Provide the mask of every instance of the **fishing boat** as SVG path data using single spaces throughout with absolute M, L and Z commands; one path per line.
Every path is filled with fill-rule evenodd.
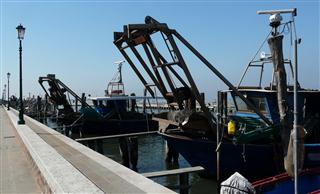
M 65 126 L 66 130 L 72 131 L 73 137 L 83 137 L 107 135 L 112 135 L 132 133 L 154 131 L 158 129 L 158 121 L 153 121 L 151 115 L 146 112 L 145 109 L 139 111 L 136 105 L 137 101 L 143 101 L 145 105 L 150 98 L 146 96 L 140 97 L 133 94 L 129 96 L 125 94 L 124 87 L 122 80 L 121 66 L 124 61 L 121 61 L 117 63 L 118 65 L 118 70 L 110 82 L 109 82 L 105 91 L 106 96 L 98 97 L 89 97 L 87 100 L 84 94 L 80 97 L 65 84 L 55 77 L 52 73 L 45 77 L 40 77 L 39 82 L 48 97 L 50 102 L 54 104 L 58 111 L 58 118 Z M 49 85 L 47 90 L 44 84 L 46 81 Z M 71 100 L 70 96 L 74 96 L 74 100 Z
M 132 110 L 132 103 L 137 100 L 144 100 L 146 97 L 124 96 L 109 96 L 107 97 L 92 97 L 88 99 L 89 103 L 92 102 L 93 106 L 93 109 L 89 108 L 83 108 L 80 110 L 83 115 L 82 120 L 82 124 L 81 133 L 87 136 L 98 135 L 111 135 L 133 133 L 152 131 L 156 131 L 158 128 L 158 122 L 152 120 L 152 116 L 150 114 L 138 112 L 133 108 Z
M 287 152 L 289 133 L 284 137 L 283 133 L 281 113 L 279 105 L 279 85 L 274 80 L 275 72 L 273 72 L 272 81 L 270 86 L 262 87 L 262 77 L 265 66 L 269 63 L 274 63 L 274 68 L 276 67 L 275 60 L 276 57 L 282 56 L 282 48 L 277 51 L 271 49 L 277 46 L 269 44 L 272 55 L 266 56 L 263 52 L 258 60 L 253 59 L 247 67 L 237 87 L 237 91 L 231 90 L 220 91 L 223 99 L 223 104 L 228 104 L 227 99 L 231 99 L 236 108 L 235 114 L 228 115 L 226 111 L 220 111 L 218 115 L 223 115 L 225 119 L 222 122 L 220 138 L 205 136 L 197 136 L 182 129 L 178 131 L 165 130 L 162 134 L 167 141 L 193 166 L 203 166 L 209 174 L 215 175 L 218 167 L 220 172 L 220 177 L 227 177 L 235 172 L 239 172 L 250 180 L 257 180 L 260 178 L 274 175 L 284 171 L 283 160 L 282 156 Z M 320 97 L 320 90 L 305 89 L 299 86 L 297 111 L 300 125 L 308 131 L 305 139 L 305 143 L 320 143 L 319 131 L 320 127 L 320 104 L 318 100 Z M 260 77 L 258 86 L 244 86 L 240 85 L 249 67 L 261 67 Z M 286 106 L 289 111 L 286 122 L 293 122 L 294 91 L 292 86 L 285 86 L 286 96 L 281 100 L 286 102 Z M 245 96 L 271 123 L 271 125 L 263 121 L 260 116 L 239 97 L 238 92 Z M 312 161 L 308 160 L 309 155 L 306 153 L 304 168 L 319 166 L 320 162 L 319 157 Z M 279 37 L 280 33 L 274 30 L 281 25 L 285 26 L 287 23 L 280 24 L 276 27 L 273 27 L 273 31 L 267 39 L 271 40 L 274 37 Z M 309 146 L 305 145 L 305 152 L 309 153 L 315 150 L 320 151 L 319 146 Z M 283 63 L 292 68 L 291 60 L 283 60 Z M 219 149 L 220 155 L 219 161 L 217 161 L 216 150 Z M 294 8 L 291 13 L 293 18 L 297 13 Z M 279 17 L 279 13 L 277 16 L 272 15 L 272 17 Z M 223 107 L 220 109 L 227 109 L 227 107 Z M 294 22 L 291 19 L 289 23 Z M 218 166 L 216 162 L 220 162 Z
M 268 40 L 271 54 L 267 55 L 263 52 L 257 57 L 258 52 L 245 70 L 244 76 L 249 67 L 261 67 L 260 79 L 258 86 L 242 86 L 243 75 L 238 86 L 234 86 L 180 34 L 174 29 L 169 28 L 167 24 L 158 22 L 154 18 L 147 16 L 144 24 L 129 24 L 125 26 L 123 32 L 114 32 L 114 43 L 145 86 L 149 85 L 127 52 L 130 49 L 149 77 L 163 95 L 171 109 L 167 114 L 155 115 L 153 119 L 159 121 L 159 132 L 167 141 L 169 147 L 173 148 L 179 153 L 193 166 L 204 166 L 208 175 L 218 175 L 219 179 L 229 176 L 235 172 L 239 172 L 251 181 L 265 177 L 275 175 L 284 171 L 284 157 L 287 153 L 290 134 L 293 108 L 293 87 L 287 85 L 284 65 L 292 66 L 290 59 L 283 59 L 282 42 L 284 28 L 289 28 L 293 36 L 292 26 L 296 15 L 296 9 L 282 11 L 291 14 L 291 20 L 287 22 L 281 22 L 281 16 L 278 12 L 271 14 L 270 21 L 271 31 L 264 43 Z M 210 112 L 187 66 L 187 62 L 183 57 L 182 52 L 178 47 L 177 40 L 187 48 L 221 80 L 228 86 L 230 89 L 218 92 L 217 112 Z M 304 89 L 300 85 L 298 99 L 299 103 L 298 112 L 300 116 L 299 124 L 308 131 L 304 143 L 317 143 L 320 139 L 319 129 L 320 125 L 320 105 L 318 100 L 320 96 L 320 90 Z M 273 64 L 272 80 L 269 86 L 262 87 L 262 75 L 267 64 Z M 163 54 L 153 40 L 154 34 L 160 34 L 169 53 Z M 228 99 L 231 99 L 236 109 L 234 114 L 228 114 Z M 147 57 L 148 64 L 136 48 L 142 46 Z M 201 113 L 195 110 L 196 102 L 201 106 Z M 305 147 L 305 152 L 309 151 L 310 147 Z M 313 161 L 318 166 L 320 161 Z M 307 168 L 308 163 L 304 163 Z
M 280 120 L 276 102 L 276 90 L 248 89 L 243 88 L 238 90 L 247 96 L 247 98 L 255 102 L 259 106 L 261 111 L 273 122 L 273 126 L 268 126 L 259 119 L 234 93 L 230 91 L 222 91 L 227 93 L 231 93 L 234 104 L 236 107 L 236 111 L 234 115 L 228 115 L 228 120 L 236 123 L 236 132 L 232 135 L 226 133 L 220 147 L 221 152 L 220 161 L 220 166 L 221 176 L 227 176 L 232 174 L 236 171 L 254 180 L 259 178 L 273 175 L 283 171 L 282 158 L 283 151 L 280 144 Z M 217 162 L 216 155 L 217 142 L 214 136 L 199 136 L 182 129 L 178 130 L 167 130 L 161 133 L 166 140 L 193 166 L 203 166 L 209 174 L 215 175 Z M 299 113 L 304 116 L 302 122 L 308 131 L 305 142 L 319 142 L 319 117 L 315 116 L 319 113 L 319 109 L 314 107 L 320 107 L 320 103 L 316 100 L 320 98 L 320 91 L 302 90 L 299 93 L 299 101 L 304 102 L 300 104 Z M 291 99 L 290 106 L 293 106 L 293 92 L 289 91 L 288 99 Z M 310 146 L 306 146 L 306 153 L 315 148 Z M 315 163 L 319 166 L 320 159 Z M 268 168 L 262 168 L 262 166 L 268 166 Z M 260 175 L 256 177 L 253 175 Z
M 145 132 L 150 131 L 154 131 L 158 129 L 158 122 L 153 120 L 151 115 L 146 113 L 141 110 L 139 112 L 137 105 L 137 101 L 145 101 L 150 99 L 150 97 L 144 96 L 137 96 L 133 93 L 129 96 L 125 94 L 124 84 L 122 80 L 122 65 L 124 61 L 115 62 L 118 66 L 118 70 L 115 74 L 111 81 L 109 82 L 105 91 L 105 97 L 92 97 L 88 98 L 88 103 L 93 105 L 89 107 L 83 107 L 80 111 L 83 115 L 82 119 L 82 123 L 81 134 L 85 134 L 86 136 L 99 135 L 111 135 L 131 133 Z

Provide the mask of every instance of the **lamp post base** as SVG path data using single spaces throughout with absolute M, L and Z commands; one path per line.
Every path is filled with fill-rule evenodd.
M 25 121 L 23 120 L 19 120 L 18 123 L 20 125 L 25 124 Z

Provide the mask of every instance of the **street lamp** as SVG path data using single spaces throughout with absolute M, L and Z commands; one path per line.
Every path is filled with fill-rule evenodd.
M 20 64 L 19 68 L 20 80 L 19 79 L 20 87 L 20 95 L 19 99 L 20 103 L 19 116 L 18 124 L 25 124 L 25 122 L 23 118 L 24 110 L 23 106 L 22 91 L 22 40 L 24 39 L 25 29 L 21 24 L 20 25 L 16 27 L 17 31 L 18 31 L 19 47 L 19 66 Z
M 10 74 L 8 71 L 7 75 L 8 81 L 8 98 L 7 96 L 8 100 L 8 103 L 7 110 L 10 110 L 10 102 L 9 89 L 9 82 Z

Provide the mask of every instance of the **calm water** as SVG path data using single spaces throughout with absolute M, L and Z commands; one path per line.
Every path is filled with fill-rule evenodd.
M 159 171 L 163 170 L 179 168 L 188 167 L 190 166 L 186 160 L 180 155 L 179 158 L 179 165 L 169 164 L 165 162 L 166 152 L 166 143 L 164 139 L 159 135 L 155 134 L 155 135 L 140 136 L 138 139 L 138 164 L 137 168 L 139 173 Z M 190 194 L 212 194 L 216 193 L 216 184 L 215 180 L 202 178 L 195 173 L 189 174 L 189 182 L 191 185 Z M 118 139 L 110 139 L 106 140 L 103 140 L 103 154 L 117 162 L 121 163 L 121 157 L 119 149 Z M 162 185 L 171 187 L 171 188 L 179 184 L 179 180 L 178 176 L 168 176 L 166 177 L 153 178 L 154 181 Z M 57 124 L 48 120 L 48 125 L 56 128 Z

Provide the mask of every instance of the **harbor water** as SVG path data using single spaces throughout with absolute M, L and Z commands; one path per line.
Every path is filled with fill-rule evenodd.
M 139 157 L 138 162 L 138 172 L 141 173 L 159 171 L 163 170 L 179 168 L 190 167 L 187 161 L 181 156 L 179 156 L 179 164 L 168 163 L 165 161 L 166 153 L 166 142 L 161 136 L 157 135 L 149 135 L 147 136 L 139 137 L 138 140 L 139 144 L 138 153 Z M 202 178 L 195 173 L 191 173 L 189 180 L 192 187 L 191 188 L 190 193 L 197 194 L 203 194 L 216 193 L 216 182 L 212 179 L 208 179 Z M 121 162 L 121 157 L 119 152 L 118 139 L 110 139 L 108 140 L 104 140 L 104 155 L 118 162 Z M 179 176 L 169 176 L 165 177 L 154 178 L 153 180 L 160 184 L 168 187 L 172 189 L 176 188 L 179 183 Z

